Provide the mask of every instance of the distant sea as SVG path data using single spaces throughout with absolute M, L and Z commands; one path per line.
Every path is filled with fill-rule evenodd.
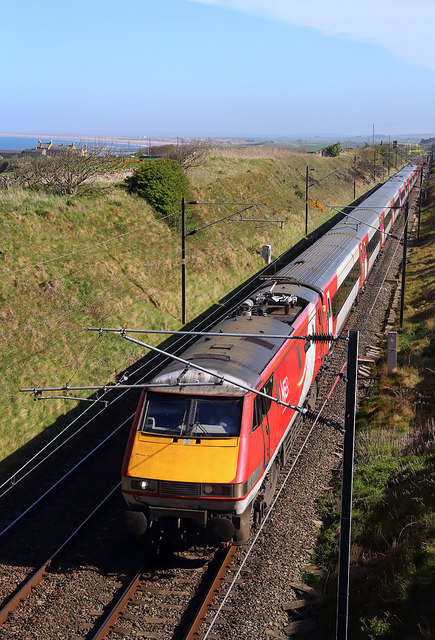
M 70 145 L 74 141 L 76 145 L 87 143 L 89 144 L 93 144 L 95 140 L 82 138 L 72 139 L 68 139 L 45 137 L 28 137 L 8 136 L 0 134 L 0 150 L 22 150 L 35 147 L 38 143 L 38 140 L 45 142 L 52 140 L 53 144 L 61 144 Z M 126 147 L 129 146 L 125 143 L 112 142 L 112 140 L 106 140 L 110 147 L 113 143 L 117 147 Z

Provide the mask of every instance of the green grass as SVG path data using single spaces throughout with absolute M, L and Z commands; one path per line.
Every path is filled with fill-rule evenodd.
M 144 200 L 128 193 L 122 183 L 125 172 L 114 181 L 90 185 L 75 196 L 57 196 L 42 190 L 14 189 L 0 191 L 0 216 L 2 227 L 0 254 L 0 392 L 2 396 L 2 427 L 0 439 L 0 459 L 6 458 L 75 406 L 71 401 L 33 402 L 30 395 L 20 394 L 18 389 L 38 386 L 85 385 L 103 384 L 114 379 L 115 374 L 140 356 L 140 350 L 113 335 L 100 338 L 85 329 L 89 326 L 120 326 L 169 329 L 180 329 L 180 238 L 178 232 L 159 220 Z M 187 285 L 188 319 L 192 319 L 265 265 L 259 254 L 262 244 L 271 244 L 274 258 L 300 239 L 304 233 L 305 203 L 295 188 L 304 191 L 305 164 L 315 169 L 311 176 L 319 178 L 337 167 L 342 171 L 333 181 L 317 184 L 310 189 L 310 197 L 326 205 L 345 205 L 353 199 L 352 167 L 354 154 L 347 152 L 336 158 L 325 158 L 279 149 L 224 149 L 214 151 L 207 161 L 188 175 L 195 200 L 218 202 L 257 202 L 265 205 L 246 212 L 246 218 L 285 219 L 283 231 L 275 224 L 233 222 L 216 225 L 187 239 Z M 238 210 L 237 206 L 196 206 L 196 223 L 201 226 Z M 308 228 L 313 229 L 335 212 L 327 209 L 325 214 L 310 206 Z M 78 250 L 95 243 L 101 243 L 92 249 L 21 271 L 17 269 Z M 368 189 L 367 177 L 362 175 L 357 184 L 357 196 Z M 114 240 L 109 239 L 144 226 L 141 230 Z

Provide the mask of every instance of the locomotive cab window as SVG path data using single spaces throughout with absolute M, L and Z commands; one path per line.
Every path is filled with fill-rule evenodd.
M 179 394 L 169 394 L 154 392 L 148 392 L 146 406 L 139 424 L 138 430 L 143 433 L 156 435 L 198 438 L 234 437 L 240 434 L 242 403 L 241 398 L 183 396 Z
M 268 413 L 272 403 L 272 400 L 265 398 L 262 396 L 256 395 L 254 400 L 253 419 L 253 431 L 260 425 Z M 268 395 L 273 396 L 273 376 L 267 382 L 260 390 L 262 392 Z

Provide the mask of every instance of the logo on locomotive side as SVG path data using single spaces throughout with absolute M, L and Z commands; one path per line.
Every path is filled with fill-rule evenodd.
M 280 385 L 280 392 L 281 400 L 285 402 L 288 400 L 290 391 L 289 388 L 289 383 L 287 375 L 281 382 Z M 282 409 L 285 410 L 285 407 Z

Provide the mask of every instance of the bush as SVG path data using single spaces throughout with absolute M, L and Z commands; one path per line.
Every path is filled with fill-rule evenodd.
M 327 147 L 323 149 L 323 155 L 331 157 L 334 157 L 339 156 L 342 150 L 342 147 L 340 142 L 338 142 L 334 144 Z
M 159 213 L 163 216 L 173 213 L 180 210 L 181 202 L 181 198 L 187 196 L 189 184 L 178 162 L 168 159 L 161 159 L 145 163 L 133 172 L 131 177 L 126 179 L 129 191 L 137 193 L 141 197 L 145 198 L 150 205 Z M 170 219 L 169 224 L 173 224 Z
M 74 195 L 82 185 L 90 185 L 97 177 L 109 175 L 117 169 L 119 165 L 118 160 L 112 150 L 104 144 L 93 144 L 82 154 L 79 149 L 67 147 L 63 153 L 49 156 L 26 157 L 18 159 L 14 173 L 14 178 L 17 184 L 34 188 L 47 188 L 60 195 Z

